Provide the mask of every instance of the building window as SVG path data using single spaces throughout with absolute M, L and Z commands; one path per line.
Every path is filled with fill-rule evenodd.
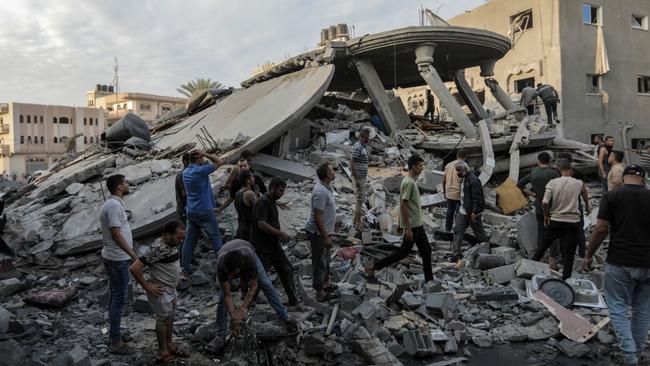
M 33 143 L 32 142 L 31 136 L 28 136 L 27 139 L 27 143 L 29 144 Z
M 58 138 L 56 137 L 54 137 L 54 140 L 53 140 L 55 144 L 58 143 Z
M 63 144 L 67 143 L 68 139 L 68 137 L 64 136 L 65 137 L 61 137 L 59 141 L 60 141 L 61 144 Z
M 524 88 L 530 83 L 530 87 L 534 87 L 535 83 L 535 78 L 533 77 L 529 77 L 531 78 L 528 78 L 517 80 L 515 82 L 514 88 L 516 93 L 521 93 Z
M 92 136 L 90 138 L 90 142 L 91 144 L 94 143 L 94 140 Z
M 29 115 L 27 115 L 27 123 L 31 123 L 31 116 Z
M 127 105 L 128 104 L 124 103 L 122 109 L 127 109 Z
M 635 29 L 639 29 L 646 30 L 648 29 L 648 21 L 647 16 L 638 15 L 632 14 L 631 17 L 631 27 Z
M 525 11 L 521 12 L 510 17 L 510 23 L 513 34 L 519 32 L 529 29 L 533 28 L 533 16 L 532 9 L 530 9 Z
M 599 75 L 587 74 L 586 77 L 586 90 L 587 94 L 599 94 L 601 89 L 601 76 Z
M 66 117 L 60 117 L 59 119 L 59 123 L 62 124 L 67 124 L 69 123 L 69 119 Z
M 24 120 L 23 115 L 20 115 L 19 117 L 19 121 L 20 123 L 24 123 Z
M 638 93 L 641 94 L 650 94 L 650 76 L 638 76 L 637 82 L 638 88 Z
M 24 136 L 20 136 L 20 144 L 24 144 L 25 143 L 24 140 Z
M 44 144 L 44 138 L 42 135 L 40 138 L 40 143 L 43 144 Z
M 98 120 L 99 119 L 95 118 L 95 125 L 98 126 Z
M 57 118 L 55 117 L 53 117 L 53 123 L 56 124 L 57 124 Z
M 151 105 L 149 104 L 141 104 L 140 106 L 140 110 L 143 111 L 151 111 Z
M 38 136 L 34 136 L 34 144 L 38 144 L 38 140 L 39 142 L 38 137 Z
M 34 123 L 37 123 L 37 117 L 35 114 L 33 118 Z
M 87 125 L 87 120 L 85 117 L 83 120 L 83 125 Z
M 43 121 L 43 116 L 40 116 L 40 122 L 42 125 Z
M 84 136 L 84 144 L 87 144 L 88 142 L 87 136 Z
M 586 24 L 597 25 L 602 24 L 601 21 L 600 11 L 600 7 L 588 4 L 582 4 L 583 19 L 583 23 Z

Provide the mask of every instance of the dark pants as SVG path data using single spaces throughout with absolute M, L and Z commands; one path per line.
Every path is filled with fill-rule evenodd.
M 416 245 L 420 256 L 422 257 L 425 280 L 427 282 L 433 279 L 433 276 L 431 264 L 431 255 L 432 251 L 425 231 L 422 226 L 412 228 L 413 234 L 413 241 L 408 241 L 404 235 L 402 244 L 399 249 L 393 252 L 387 256 L 375 262 L 374 265 L 375 270 L 380 270 L 407 257 L 411 251 L 414 244 Z
M 554 101 L 544 101 L 544 104 L 547 116 L 548 124 L 553 124 L 553 123 L 557 118 L 557 101 L 553 100 Z
M 528 105 L 529 106 L 526 106 L 528 116 L 529 115 L 534 115 L 535 109 L 535 105 Z
M 330 248 L 325 248 L 322 235 L 309 233 L 309 238 L 311 247 L 312 261 L 312 273 L 313 271 L 312 280 L 313 282 L 312 287 L 317 292 L 323 289 L 325 283 L 329 282 L 330 274 Z
M 584 258 L 586 253 L 586 238 L 584 230 L 584 210 L 581 197 L 579 200 L 579 204 L 580 220 L 579 224 L 577 241 L 578 253 L 580 258 Z
M 445 227 L 448 232 L 452 230 L 454 221 L 454 218 L 460 207 L 460 200 L 457 200 L 447 199 L 447 209 L 445 221 Z
M 471 221 L 470 216 L 459 213 L 455 219 L 454 232 L 452 244 L 452 251 L 456 254 L 460 254 L 462 251 L 462 244 L 464 236 L 468 227 L 471 227 L 475 237 L 477 238 L 479 242 L 488 242 L 489 238 L 485 232 L 482 222 L 481 214 L 476 216 L 475 220 Z
M 556 239 L 560 239 L 560 245 L 562 250 L 563 260 L 563 279 L 565 280 L 571 277 L 578 238 L 579 223 L 571 223 L 551 220 L 549 225 L 546 229 L 544 240 L 541 247 L 538 248 L 532 259 L 536 261 L 541 260 L 547 250 Z
M 187 213 L 186 231 L 184 241 L 182 248 L 181 267 L 185 273 L 191 273 L 191 265 L 193 254 L 193 249 L 201 230 L 203 230 L 209 238 L 216 256 L 222 245 L 221 237 L 219 228 L 219 224 L 215 214 L 211 211 L 195 213 Z
M 123 309 L 126 304 L 128 291 L 128 285 L 130 280 L 129 269 L 132 260 L 114 261 L 104 260 L 105 269 L 109 280 L 110 297 L 108 309 L 109 321 L 109 335 L 112 343 L 117 343 L 121 342 L 121 333 L 120 328 Z
M 258 256 L 266 272 L 267 272 L 271 266 L 274 267 L 279 277 L 287 295 L 290 306 L 298 303 L 293 276 L 293 267 L 286 256 L 283 250 L 280 248 L 273 252 L 258 252 Z

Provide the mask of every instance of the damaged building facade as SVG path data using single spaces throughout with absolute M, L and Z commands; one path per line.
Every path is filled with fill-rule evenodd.
M 574 0 L 493 0 L 450 19 L 450 23 L 456 26 L 471 27 L 488 30 L 507 36 L 512 42 L 512 50 L 496 65 L 494 77 L 508 94 L 516 99 L 527 82 L 550 84 L 558 90 L 561 101 L 557 109 L 562 122 L 558 128 L 566 138 L 589 143 L 595 134 L 614 136 L 619 142 L 629 148 L 642 149 L 650 140 L 650 50 L 646 46 L 650 41 L 648 22 L 650 3 L 643 0 L 631 0 L 612 2 L 601 0 L 586 1 Z M 480 80 L 480 69 L 467 70 L 467 77 L 475 90 L 485 89 Z M 627 129 L 625 140 L 622 135 L 623 129 Z M 636 157 L 630 156 L 632 162 L 636 161 Z M 495 100 L 488 94 L 488 101 Z M 539 111 L 544 114 L 542 104 Z

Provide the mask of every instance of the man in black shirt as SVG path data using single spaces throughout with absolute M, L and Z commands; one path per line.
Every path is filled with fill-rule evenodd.
M 605 267 L 604 291 L 610 318 L 624 356 L 624 362 L 628 365 L 637 365 L 650 328 L 650 191 L 644 187 L 645 170 L 637 165 L 629 165 L 623 172 L 623 186 L 613 191 L 606 192 L 601 199 L 597 223 L 593 231 L 583 266 L 586 270 L 592 262 L 592 257 L 603 241 L 611 227 L 610 240 Z M 627 317 L 631 308 L 631 317 Z
M 189 164 L 190 153 L 187 152 L 182 155 L 181 161 L 182 160 L 183 169 L 178 173 L 175 179 L 175 185 L 176 207 L 176 211 L 180 220 L 182 220 L 185 224 L 186 216 L 186 208 L 187 196 L 185 188 L 183 181 L 183 173 L 185 169 Z
M 250 171 L 255 179 L 254 184 L 254 191 L 258 196 L 267 192 L 267 189 L 262 178 L 254 173 L 251 166 L 252 156 L 248 150 L 244 150 L 241 154 L 237 166 L 233 167 L 225 184 L 225 187 L 229 189 L 229 197 L 221 206 L 217 208 L 217 212 L 219 213 L 226 209 L 234 200 L 237 192 L 242 188 L 242 185 L 237 178 L 240 172 L 245 171 Z
M 271 179 L 269 186 L 269 191 L 260 197 L 255 204 L 252 215 L 251 228 L 251 242 L 255 248 L 264 267 L 268 271 L 271 266 L 274 267 L 279 276 L 288 298 L 288 306 L 294 306 L 298 305 L 293 276 L 293 267 L 286 256 L 283 250 L 280 242 L 290 240 L 290 236 L 281 230 L 276 202 L 283 196 L 286 186 L 286 182 L 279 178 L 275 177 Z

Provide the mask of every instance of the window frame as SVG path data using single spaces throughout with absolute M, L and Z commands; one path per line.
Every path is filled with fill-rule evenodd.
M 648 16 L 634 13 L 632 13 L 630 17 L 631 23 L 630 25 L 632 29 L 641 30 L 643 30 L 647 31 L 648 29 Z M 639 23 L 642 24 L 638 27 L 632 24 L 632 20 L 637 20 L 635 19 L 640 18 L 641 22 Z
M 582 23 L 585 25 L 589 25 L 594 26 L 603 25 L 602 12 L 602 6 L 588 3 L 582 3 L 581 10 L 582 8 Z M 596 21 L 595 23 L 590 21 L 588 22 L 585 21 L 585 8 L 589 6 L 590 14 L 589 12 L 590 19 L 591 19 L 593 15 L 591 11 L 596 8 Z
M 644 96 L 650 96 L 650 76 L 646 75 L 637 75 L 637 95 Z M 641 85 L 640 80 L 646 80 L 647 91 L 641 91 Z
M 512 30 L 512 34 L 518 33 L 522 33 L 526 31 L 534 28 L 533 13 L 533 9 L 531 8 L 517 13 L 509 17 L 510 27 Z M 527 13 L 530 13 L 530 16 L 526 22 L 526 24 L 530 26 L 526 28 L 516 28 L 514 27 L 515 23 L 514 24 L 515 19 L 516 19 L 521 16 L 523 21 L 523 17 L 527 15 Z M 518 24 L 521 24 L 521 20 L 520 23 Z
M 601 96 L 600 91 L 602 91 L 602 75 L 592 74 L 587 73 L 589 74 L 586 74 L 586 78 L 591 78 L 591 83 L 587 84 L 588 79 L 585 80 L 586 84 L 584 85 L 587 87 L 591 86 L 591 87 L 595 86 L 593 84 L 594 77 L 597 78 L 598 86 L 596 87 L 598 87 L 597 91 L 593 92 L 595 91 L 586 90 L 586 95 L 597 96 Z

